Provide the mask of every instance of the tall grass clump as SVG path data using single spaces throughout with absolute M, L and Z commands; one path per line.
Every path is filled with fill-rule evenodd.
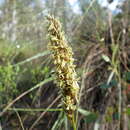
M 62 95 L 63 108 L 69 120 L 70 120 L 73 122 L 75 119 L 74 114 L 76 109 L 76 105 L 78 102 L 79 86 L 77 82 L 78 81 L 76 72 L 75 71 L 75 67 L 74 63 L 73 54 L 71 47 L 68 45 L 63 32 L 62 29 L 60 22 L 58 20 L 51 16 L 48 16 L 47 18 L 49 22 L 48 30 L 49 36 L 49 40 L 50 40 L 49 44 L 49 48 L 52 52 L 52 57 L 55 65 L 57 78 L 57 83 L 60 88 Z

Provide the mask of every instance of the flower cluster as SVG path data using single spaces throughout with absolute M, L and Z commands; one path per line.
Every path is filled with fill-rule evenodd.
M 60 23 L 58 20 L 51 16 L 48 16 L 47 18 L 49 22 L 48 30 L 50 42 L 49 43 L 49 48 L 52 52 L 52 58 L 53 58 L 56 69 L 57 81 L 58 85 L 60 88 L 62 95 L 63 103 L 63 107 L 65 111 L 66 112 L 69 119 L 72 119 L 73 114 L 76 109 L 76 105 L 78 101 L 79 87 L 78 82 L 77 84 L 78 79 L 76 78 L 77 76 L 75 71 L 75 67 L 74 63 L 73 54 L 71 47 L 69 47 L 65 38 L 64 33 L 61 28 L 62 28 Z

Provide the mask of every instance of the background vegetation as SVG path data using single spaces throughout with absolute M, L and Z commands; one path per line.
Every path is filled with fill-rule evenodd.
M 101 3 L 97 0 L 77 0 L 77 4 L 72 6 L 69 1 L 65 0 L 4 0 L 0 2 L 0 79 L 0 130 L 72 130 L 71 126 L 61 108 L 61 103 L 59 91 L 55 83 L 54 66 L 47 47 L 48 42 L 47 37 L 47 28 L 46 15 L 50 14 L 58 17 L 62 24 L 66 37 L 74 52 L 75 64 L 79 79 L 80 93 L 80 102 L 78 110 L 79 114 L 78 119 L 78 130 L 130 130 L 130 21 L 130 0 L 120 0 L 116 8 L 116 10 L 112 11 L 107 7 L 103 7 Z M 112 4 L 115 0 L 108 0 L 108 6 Z M 79 9 L 76 8 L 78 5 Z

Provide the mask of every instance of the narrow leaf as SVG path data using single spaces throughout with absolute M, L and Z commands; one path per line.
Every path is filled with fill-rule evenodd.
M 78 110 L 82 115 L 86 116 L 90 114 L 91 112 L 85 110 L 80 108 L 78 108 Z
M 110 62 L 110 58 L 108 56 L 103 54 L 102 57 L 104 61 L 109 62 Z

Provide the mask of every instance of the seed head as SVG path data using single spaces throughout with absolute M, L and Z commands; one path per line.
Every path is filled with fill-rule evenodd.
M 78 83 L 76 82 L 78 81 L 76 77 L 77 77 L 77 75 L 75 71 L 75 67 L 74 63 L 73 54 L 71 47 L 68 45 L 64 35 L 64 32 L 62 31 L 60 22 L 58 20 L 51 16 L 48 16 L 47 18 L 49 23 L 48 30 L 49 35 L 48 35 L 50 40 L 48 41 L 50 41 L 48 45 L 50 50 L 52 51 L 52 57 L 55 65 L 57 78 L 57 82 L 59 87 L 62 94 L 63 107 L 66 113 L 70 120 L 72 117 L 76 109 L 76 105 L 78 101 L 79 87 Z

